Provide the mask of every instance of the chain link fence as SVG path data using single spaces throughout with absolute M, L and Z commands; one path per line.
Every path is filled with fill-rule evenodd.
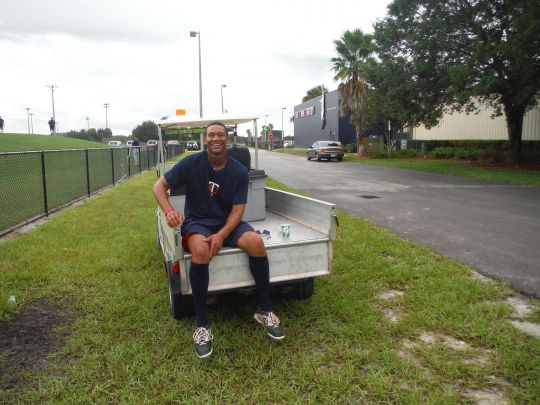
M 1 236 L 74 202 L 90 196 L 98 191 L 122 181 L 131 176 L 156 166 L 159 159 L 158 148 L 153 145 L 131 148 L 110 148 L 15 152 L 0 153 L 0 236 Z M 167 159 L 180 155 L 185 151 L 182 145 L 168 145 L 165 151 Z

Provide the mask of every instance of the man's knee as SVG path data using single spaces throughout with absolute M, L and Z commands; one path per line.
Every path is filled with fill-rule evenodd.
M 243 234 L 239 240 L 238 246 L 243 249 L 247 251 L 250 255 L 255 256 L 261 257 L 266 255 L 266 251 L 264 243 L 261 237 L 254 232 L 250 231 Z
M 189 241 L 189 245 L 190 251 L 192 255 L 192 260 L 200 264 L 205 264 L 209 262 L 209 247 L 208 243 L 204 242 L 201 237 L 197 237 L 196 235 L 192 235 Z

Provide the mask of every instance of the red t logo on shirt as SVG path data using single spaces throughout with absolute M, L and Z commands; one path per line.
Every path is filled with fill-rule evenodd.
M 208 189 L 210 193 L 211 196 L 214 197 L 218 194 L 220 185 L 214 182 L 210 181 L 209 181 L 208 185 Z

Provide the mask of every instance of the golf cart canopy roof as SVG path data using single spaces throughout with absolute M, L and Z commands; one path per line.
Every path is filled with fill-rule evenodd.
M 221 122 L 227 126 L 241 124 L 253 121 L 259 117 L 209 117 L 211 118 L 187 117 L 183 116 L 181 117 L 174 117 L 158 121 L 157 123 L 161 128 L 166 129 L 196 128 L 202 128 L 206 127 L 211 123 L 217 121 Z

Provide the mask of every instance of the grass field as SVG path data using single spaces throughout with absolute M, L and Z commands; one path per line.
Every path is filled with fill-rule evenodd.
M 49 211 L 88 194 L 88 180 L 91 193 L 113 183 L 112 164 L 114 160 L 114 180 L 118 181 L 128 175 L 127 151 L 122 148 L 88 150 L 88 166 L 89 176 L 87 176 L 85 151 L 51 151 L 44 153 L 44 164 L 46 175 L 47 206 Z M 25 154 L 0 155 L 0 232 L 13 227 L 28 220 L 45 214 L 44 194 L 41 153 L 23 153 Z
M 344 157 L 343 161 L 349 162 L 406 169 L 425 171 L 472 178 L 483 180 L 499 181 L 508 183 L 540 187 L 540 170 L 532 170 L 500 169 L 495 168 L 474 166 L 465 161 L 449 159 L 444 160 L 430 159 L 407 159 L 403 158 L 385 159 L 379 159 L 361 158 L 353 154 L 349 154 Z M 306 153 L 305 149 L 287 149 L 275 150 L 278 152 L 292 154 L 305 157 Z
M 0 152 L 26 151 L 33 150 L 70 149 L 102 148 L 109 147 L 106 144 L 71 138 L 61 136 L 39 135 L 17 134 L 0 134 Z
M 334 245 L 334 274 L 316 280 L 315 295 L 305 302 L 274 297 L 275 312 L 282 318 L 287 339 L 272 343 L 251 318 L 256 305 L 254 296 L 235 294 L 220 295 L 209 311 L 213 324 L 214 354 L 203 362 L 195 356 L 191 338 L 194 328 L 194 319 L 174 320 L 169 316 L 166 280 L 155 236 L 155 204 L 150 190 L 156 175 L 150 171 L 129 180 L 76 207 L 65 209 L 34 231 L 13 240 L 0 242 L 0 319 L 15 316 L 6 305 L 8 295 L 16 295 L 20 310 L 38 297 L 72 309 L 73 328 L 59 327 L 55 333 L 68 335 L 65 347 L 47 359 L 44 371 L 26 371 L 26 382 L 0 391 L 0 402 L 39 403 L 172 403 L 452 403 L 475 402 L 482 391 L 504 403 L 540 403 L 540 340 L 518 331 L 509 322 L 514 315 L 505 300 L 516 293 L 504 283 L 478 280 L 466 267 L 363 221 L 339 212 L 338 238 Z M 280 185 L 268 179 L 270 186 Z

